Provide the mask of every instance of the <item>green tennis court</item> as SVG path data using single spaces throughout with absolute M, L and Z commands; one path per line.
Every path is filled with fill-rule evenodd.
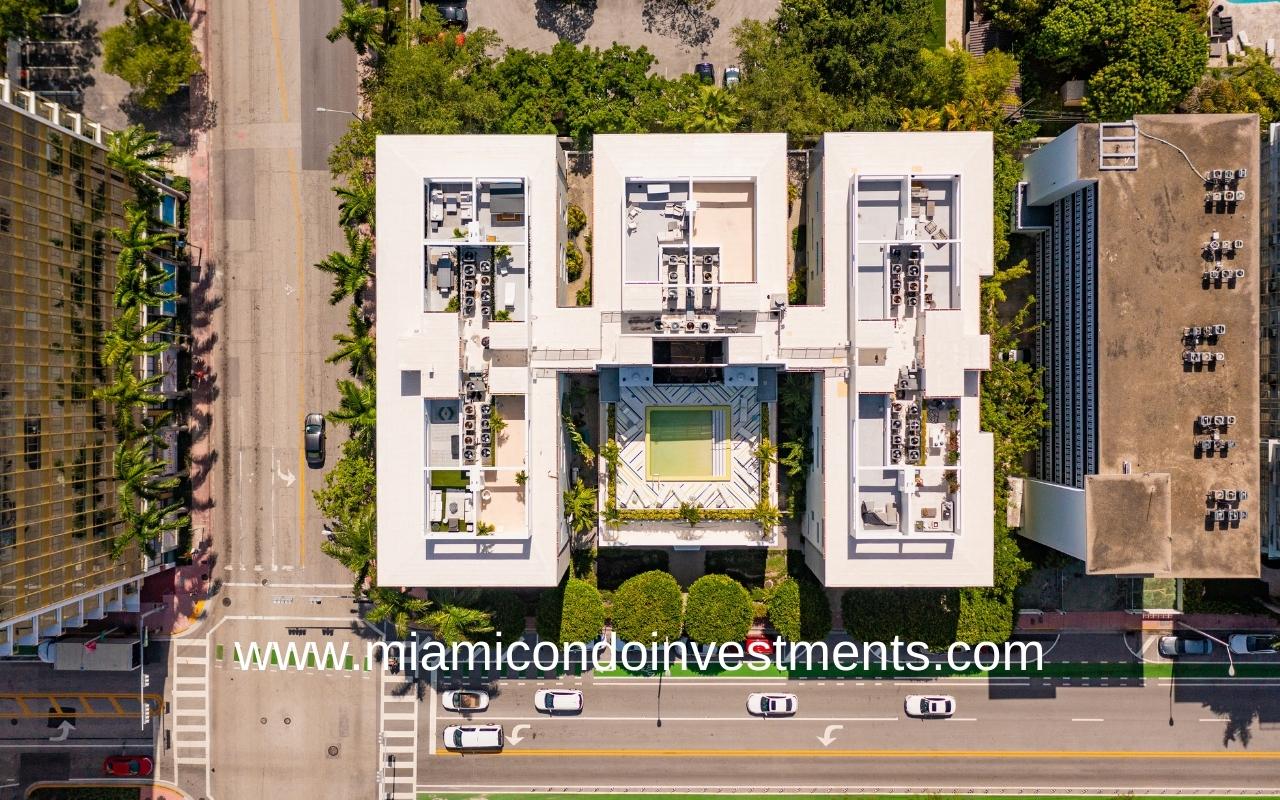
M 729 410 L 728 406 L 671 406 L 667 407 L 649 407 L 646 411 L 646 479 L 652 481 L 711 481 L 728 479 L 728 451 L 723 445 L 728 424 Z

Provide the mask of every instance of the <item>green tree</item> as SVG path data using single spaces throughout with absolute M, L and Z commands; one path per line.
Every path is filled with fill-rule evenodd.
M 582 534 L 591 530 L 596 526 L 597 503 L 597 490 L 592 487 L 586 487 L 580 477 L 573 485 L 563 491 L 564 518 L 568 521 L 570 529 L 576 533 Z
M 497 589 L 481 591 L 478 607 L 490 615 L 490 621 L 494 630 L 490 635 L 480 635 L 479 638 L 488 641 L 500 641 L 506 644 L 521 640 L 526 630 L 527 612 L 525 601 L 514 591 Z
M 368 508 L 373 507 L 376 501 L 376 473 L 372 460 L 358 443 L 348 441 L 342 445 L 342 454 L 326 473 L 324 488 L 316 490 L 313 495 L 320 513 L 324 516 L 341 524 L 348 524 Z
M 1035 56 L 1062 75 L 1089 74 L 1085 103 L 1087 111 L 1096 119 L 1124 119 L 1140 113 L 1162 113 L 1172 110 L 1201 79 L 1208 61 L 1208 40 L 1195 21 L 1177 10 L 1169 0 L 1058 0 L 1044 17 L 1030 47 Z
M 351 438 L 363 452 L 373 452 L 376 420 L 376 389 L 372 382 L 362 384 L 346 379 L 338 381 L 338 388 L 341 396 L 338 408 L 328 413 L 327 417 L 331 422 L 349 425 Z
M 998 50 L 989 51 L 980 61 L 956 43 L 946 48 L 922 51 L 919 55 L 919 80 L 911 84 L 903 97 L 912 108 L 899 111 L 905 125 L 908 116 L 913 124 L 910 130 L 994 130 L 1004 125 L 1007 114 L 1003 107 L 1018 105 L 1018 98 L 1011 90 L 1012 81 L 1018 74 L 1018 63 L 1013 57 Z
M 646 643 L 672 641 L 678 638 L 682 630 L 683 600 L 679 585 L 671 575 L 665 572 L 655 570 L 637 575 L 624 582 L 614 594 L 612 606 L 613 612 L 613 630 L 624 640 Z
M 133 360 L 142 355 L 155 355 L 169 348 L 170 342 L 156 337 L 170 326 L 170 319 L 164 318 L 149 323 L 144 327 L 140 325 L 141 308 L 134 305 L 125 308 L 112 322 L 112 326 L 104 334 L 98 355 L 101 365 L 118 370 L 131 369 Z
M 352 228 L 347 228 L 344 232 L 349 252 L 333 251 L 322 261 L 315 264 L 316 268 L 333 276 L 335 287 L 330 297 L 330 303 L 335 305 L 344 299 L 349 297 L 359 304 L 369 279 L 372 275 L 372 240 Z
M 111 403 L 115 407 L 117 418 L 117 428 L 132 428 L 136 426 L 133 420 L 133 413 L 135 409 L 164 403 L 164 397 L 153 390 L 163 381 L 163 375 L 153 375 L 144 379 L 139 377 L 131 370 L 122 370 L 117 373 L 113 382 L 100 387 L 94 393 L 94 398 Z
M 742 125 L 750 130 L 760 132 L 778 131 L 787 133 L 792 146 L 801 146 L 806 138 L 842 128 L 844 115 L 836 98 L 823 90 L 813 55 L 800 44 L 782 36 L 775 26 L 755 20 L 746 20 L 733 29 L 733 40 L 739 52 L 742 71 L 741 84 L 734 90 L 742 112 Z
M 180 530 L 188 526 L 191 520 L 180 503 L 166 504 L 155 502 L 147 502 L 140 510 L 130 498 L 130 502 L 122 502 L 123 530 L 112 540 L 110 549 L 113 560 L 119 560 L 132 545 L 140 546 L 153 559 L 156 555 L 155 541 L 167 532 Z
M 700 644 L 719 644 L 744 641 L 752 623 L 753 617 L 753 608 L 750 596 L 744 587 L 735 580 L 725 575 L 712 574 L 700 577 L 690 586 L 685 611 L 685 627 L 689 637 Z
M 591 642 L 600 636 L 605 618 L 602 598 L 596 587 L 585 581 L 575 578 L 569 578 L 557 588 L 544 591 L 538 601 L 537 628 L 540 638 L 562 644 L 574 642 Z
M 832 618 L 830 604 L 825 590 L 816 581 L 807 578 L 786 578 L 774 590 L 767 603 L 767 613 L 770 624 L 782 637 L 790 641 L 820 641 L 826 638 L 832 628 Z
M 372 324 L 354 304 L 348 311 L 349 332 L 334 334 L 333 339 L 339 346 L 338 350 L 326 358 L 327 363 L 349 362 L 350 372 L 356 376 L 373 375 L 376 366 L 375 349 L 375 340 L 372 334 Z
M 983 374 L 980 410 L 981 429 L 994 433 L 996 485 L 1001 487 L 1009 475 L 1020 474 L 1023 457 L 1038 446 L 1041 433 L 1048 427 L 1041 370 L 1024 361 L 1006 361 L 993 358 L 991 369 Z M 1021 347 L 1024 337 L 1035 330 L 1028 323 L 1035 301 L 1034 297 L 1028 297 L 1022 306 L 1006 320 L 1001 317 L 1000 306 L 1008 300 L 1004 285 L 1029 275 L 1030 270 L 1024 261 L 1010 267 L 996 269 L 991 277 L 983 282 L 981 291 L 983 331 L 989 336 L 993 353 Z
M 339 200 L 339 223 L 346 227 L 356 227 L 362 224 L 373 222 L 376 199 L 376 188 L 374 182 L 362 174 L 353 177 L 347 186 L 340 186 L 332 188 Z
M 118 131 L 112 132 L 108 138 L 107 160 L 110 165 L 124 173 L 127 179 L 136 187 L 145 179 L 162 180 L 168 172 L 157 162 L 166 157 L 171 147 L 170 143 L 162 141 L 157 133 L 149 131 L 140 125 L 133 125 Z
M 714 86 L 704 85 L 693 98 L 691 103 L 676 114 L 676 118 L 681 129 L 687 133 L 725 133 L 733 131 L 738 125 L 741 119 L 741 108 L 735 92 Z
M 376 511 L 370 504 L 352 518 L 334 521 L 333 539 L 321 543 L 321 551 L 343 564 L 353 575 L 353 593 L 358 597 L 362 591 L 366 580 L 376 577 Z
M 124 23 L 108 29 L 102 34 L 104 70 L 123 79 L 133 87 L 133 99 L 144 108 L 158 109 L 200 70 L 199 55 L 192 41 L 192 30 L 188 22 L 158 14 L 127 15 Z
M 1280 74 L 1270 65 L 1271 58 L 1258 48 L 1246 48 L 1242 56 L 1229 68 L 1212 70 L 1197 88 L 1195 105 L 1190 110 L 1208 113 L 1255 113 L 1259 115 L 1262 130 L 1266 132 L 1271 122 L 1280 119 Z
M 440 590 L 433 594 L 432 599 L 435 604 L 435 610 L 427 614 L 423 621 L 432 631 L 436 638 L 446 645 L 475 640 L 482 635 L 493 632 L 494 628 L 490 619 L 490 613 L 476 607 L 480 600 L 479 592 L 464 590 Z
M 41 15 L 48 12 L 46 4 L 34 0 L 0 0 L 0 40 L 22 38 L 35 31 L 39 27 Z
M 367 595 L 372 604 L 365 616 L 368 621 L 376 624 L 391 623 L 398 638 L 403 639 L 407 637 L 411 626 L 422 624 L 431 607 L 430 602 L 393 588 L 385 587 L 374 587 Z
M 460 46 L 452 36 L 440 36 L 444 32 L 437 22 L 413 20 L 402 24 L 400 39 L 386 50 L 368 96 L 372 109 L 370 118 L 373 131 L 386 134 L 450 134 L 492 131 L 500 125 L 502 117 L 499 97 L 485 82 L 493 62 L 487 53 L 501 43 L 492 31 L 480 27 L 470 30 Z M 360 144 L 366 154 L 372 156 L 372 140 L 365 140 Z M 360 125 L 357 138 L 368 135 Z
M 340 38 L 346 37 L 352 44 L 357 54 L 363 56 L 371 52 L 376 54 L 386 46 L 382 31 L 388 22 L 386 9 L 374 6 L 362 0 L 342 0 L 342 12 L 336 25 L 325 35 L 329 42 L 335 42 Z
M 180 480 L 176 477 L 164 477 L 166 464 L 154 458 L 149 443 L 140 444 L 123 441 L 117 445 L 113 458 L 114 475 L 121 498 L 134 497 L 150 501 L 156 500 L 179 486 Z

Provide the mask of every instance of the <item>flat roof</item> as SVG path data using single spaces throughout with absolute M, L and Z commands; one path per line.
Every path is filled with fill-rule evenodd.
M 1257 115 L 1146 115 L 1135 118 L 1139 132 L 1137 170 L 1098 170 L 1099 125 L 1080 125 L 1078 158 L 1080 178 L 1098 181 L 1097 338 L 1098 474 L 1167 473 L 1170 520 L 1167 569 L 1153 569 L 1159 561 L 1136 558 L 1134 572 L 1159 576 L 1198 577 L 1253 577 L 1259 574 L 1259 526 L 1256 499 L 1222 509 L 1249 511 L 1247 519 L 1220 524 L 1210 521 L 1207 493 L 1217 490 L 1245 490 L 1256 498 L 1259 485 L 1259 283 L 1259 123 Z M 1089 503 L 1089 552 L 1133 552 L 1132 535 L 1161 535 L 1134 524 L 1132 504 L 1103 502 Z M 1250 173 L 1238 186 L 1247 194 L 1233 211 L 1205 206 L 1205 170 L 1244 168 Z M 1244 240 L 1243 250 L 1220 264 L 1246 271 L 1232 286 L 1203 282 L 1203 272 L 1215 266 L 1201 255 L 1214 229 L 1226 240 Z M 1237 442 L 1226 454 L 1201 455 L 1195 444 L 1209 434 L 1196 426 L 1199 415 L 1233 415 L 1236 423 L 1220 430 L 1220 438 Z M 1183 341 L 1183 327 L 1226 324 L 1226 333 L 1210 343 L 1192 347 Z M 1211 368 L 1184 365 L 1185 349 L 1225 353 Z

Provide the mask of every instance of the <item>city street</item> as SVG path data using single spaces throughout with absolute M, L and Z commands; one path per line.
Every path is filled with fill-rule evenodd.
M 588 676 L 558 680 L 555 685 L 583 690 L 586 710 L 579 716 L 551 718 L 534 710 L 531 696 L 544 685 L 529 681 L 499 681 L 489 711 L 472 715 L 472 722 L 503 724 L 509 742 L 501 755 L 446 753 L 439 744 L 442 727 L 459 722 L 461 716 L 439 709 L 422 715 L 420 753 L 419 790 L 573 789 L 609 785 L 634 787 L 786 787 L 946 789 L 1056 787 L 1275 787 L 1280 759 L 1280 685 L 1275 679 L 1203 680 L 1164 679 L 1065 685 L 1061 679 L 825 680 L 664 679 L 648 678 L 600 679 Z M 753 691 L 795 693 L 800 711 L 791 718 L 758 719 L 746 714 L 745 699 Z M 920 693 L 953 695 L 958 707 L 950 720 L 917 720 L 904 715 L 903 697 Z M 749 776 L 741 773 L 744 758 L 754 763 Z

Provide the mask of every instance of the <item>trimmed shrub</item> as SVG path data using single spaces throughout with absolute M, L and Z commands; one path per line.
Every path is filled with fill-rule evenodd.
M 768 621 L 778 633 L 790 641 L 822 641 L 831 632 L 832 620 L 830 604 L 825 590 L 812 580 L 788 578 L 777 586 L 767 604 Z
M 538 634 L 542 639 L 561 643 L 593 641 L 601 634 L 604 621 L 604 609 L 601 596 L 595 587 L 585 581 L 570 577 L 562 586 L 544 592 L 540 598 L 537 619 Z
M 477 607 L 490 613 L 493 632 L 477 637 L 492 642 L 498 640 L 497 633 L 501 632 L 501 641 L 508 644 L 512 642 L 521 640 L 526 629 L 526 605 L 523 599 L 513 591 L 493 589 L 484 591 Z
M 653 634 L 657 634 L 656 641 L 670 641 L 678 638 L 682 630 L 683 597 L 679 585 L 669 573 L 654 570 L 632 577 L 622 584 L 613 596 L 613 630 L 625 640 L 649 643 L 655 640 Z
M 575 236 L 586 227 L 588 220 L 585 212 L 581 207 L 576 204 L 569 204 L 567 211 L 567 228 L 571 235 Z
M 701 644 L 740 642 L 745 639 L 752 623 L 753 609 L 749 594 L 741 584 L 726 575 L 712 575 L 701 576 L 689 589 L 685 614 L 685 625 L 690 638 Z
M 565 261 L 567 277 L 569 281 L 575 281 L 582 275 L 584 267 L 584 258 L 582 253 L 573 241 L 568 241 L 565 245 Z
M 845 627 L 852 638 L 863 641 L 890 642 L 895 635 L 904 641 L 923 641 L 932 649 L 942 649 L 956 641 L 960 610 L 960 591 L 956 589 L 849 589 L 842 597 L 842 609 Z

